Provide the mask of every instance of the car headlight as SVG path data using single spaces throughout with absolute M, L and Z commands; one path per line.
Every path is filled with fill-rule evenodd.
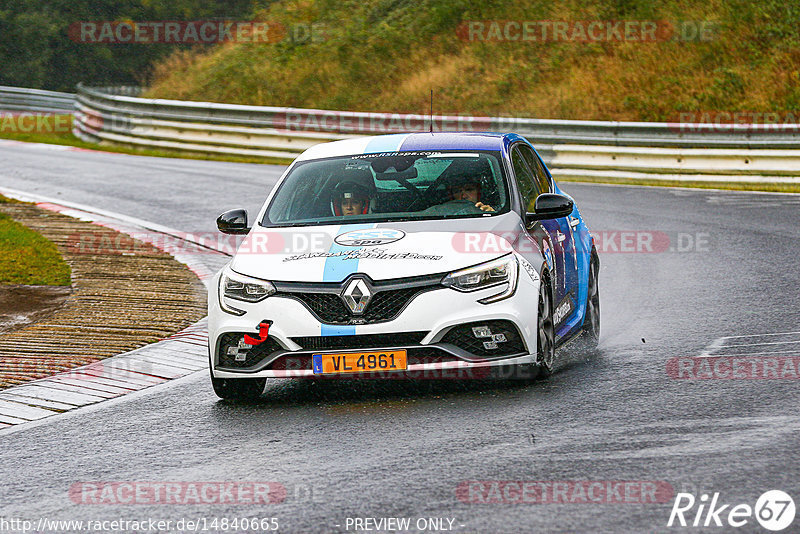
M 277 292 L 274 285 L 268 281 L 258 279 L 238 274 L 227 269 L 220 277 L 219 290 L 219 300 L 221 308 L 226 312 L 237 315 L 243 315 L 245 311 L 226 305 L 225 298 L 227 298 L 252 303 L 258 302 Z
M 442 280 L 442 284 L 453 289 L 464 292 L 470 292 L 503 284 L 507 284 L 506 288 L 501 292 L 478 301 L 482 303 L 487 304 L 511 297 L 516 290 L 519 266 L 515 255 L 511 253 L 498 259 L 450 273 Z

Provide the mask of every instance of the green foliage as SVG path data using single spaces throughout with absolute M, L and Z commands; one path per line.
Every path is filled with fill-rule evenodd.
M 287 39 L 276 44 L 232 45 L 165 60 L 156 68 L 150 96 L 256 104 L 375 111 L 418 112 L 425 108 L 428 91 L 434 89 L 441 112 L 568 118 L 636 120 L 668 120 L 684 110 L 738 110 L 759 111 L 797 104 L 800 84 L 791 77 L 800 58 L 797 45 L 800 7 L 773 0 L 755 4 L 745 0 L 668 1 L 657 4 L 644 0 L 571 0 L 561 3 L 527 0 L 511 3 L 494 0 L 478 3 L 461 0 L 344 0 L 308 0 L 302 3 L 275 3 L 259 12 L 266 19 L 290 24 L 312 22 L 325 28 L 323 40 L 297 42 Z M 672 28 L 672 38 L 646 43 L 607 41 L 494 42 L 464 40 L 463 30 L 470 21 L 656 21 L 660 28 Z
M 55 285 L 71 285 L 70 267 L 63 260 L 54 244 L 46 239 L 38 233 L 14 221 L 5 214 L 0 213 L 0 284 Z
M 574 119 L 671 120 L 680 110 L 760 111 L 797 109 L 800 93 L 800 4 L 776 0 L 667 0 L 658 4 L 647 0 L 486 1 L 454 0 L 309 0 L 298 1 L 236 0 L 223 6 L 211 0 L 52 0 L 0 0 L 0 63 L 14 66 L 0 71 L 0 83 L 71 90 L 79 80 L 97 83 L 152 83 L 148 96 L 250 104 L 416 113 L 426 110 L 429 91 L 433 89 L 440 112 L 512 115 Z M 276 43 L 238 43 L 207 47 L 177 47 L 170 45 L 83 45 L 68 40 L 63 32 L 75 20 L 192 20 L 221 17 L 277 22 L 287 28 L 286 38 Z M 464 40 L 463 30 L 470 21 L 656 21 L 664 31 L 673 30 L 672 38 L 646 43 L 609 41 L 485 42 Z M 313 38 L 298 38 L 297 30 L 314 27 Z
M 215 18 L 241 19 L 248 20 L 253 8 L 253 0 L 229 0 L 223 4 L 212 0 L 68 0 L 0 0 L 0 78 L 0 85 L 9 85 L 67 91 L 74 91 L 77 82 L 100 85 L 146 83 L 153 63 L 180 48 L 188 47 L 169 44 L 99 44 L 75 42 L 69 38 L 70 24 L 86 21 L 122 21 L 204 20 Z

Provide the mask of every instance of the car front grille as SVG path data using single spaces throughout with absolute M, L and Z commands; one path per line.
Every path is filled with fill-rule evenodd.
M 385 334 L 370 334 L 335 336 L 293 337 L 292 340 L 306 350 L 340 350 L 375 348 L 389 348 L 401 346 L 419 344 L 428 332 L 422 331 L 408 332 Z
M 353 275 L 341 283 L 300 283 L 276 282 L 276 295 L 294 299 L 302 303 L 321 323 L 337 325 L 348 324 L 372 324 L 394 320 L 411 301 L 423 292 L 444 288 L 441 283 L 443 273 L 434 275 L 374 282 L 364 275 Z M 372 297 L 362 314 L 355 314 L 350 311 L 340 295 L 354 277 L 361 277 L 366 281 L 372 293 Z
M 441 342 L 451 344 L 469 353 L 483 357 L 506 356 L 516 354 L 525 353 L 525 346 L 517 328 L 511 321 L 503 320 L 489 320 L 462 324 L 453 328 L 442 338 Z M 473 329 L 487 328 L 494 337 L 478 337 Z M 493 342 L 495 347 L 491 348 Z

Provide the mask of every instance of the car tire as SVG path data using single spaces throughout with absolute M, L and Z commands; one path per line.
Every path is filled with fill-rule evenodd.
M 588 286 L 585 317 L 581 332 L 579 336 L 579 342 L 583 350 L 593 350 L 597 348 L 599 342 L 600 330 L 600 309 L 599 288 L 598 284 L 599 276 L 599 260 L 595 249 L 593 247 L 591 256 L 589 273 L 588 278 Z
M 552 297 L 552 289 L 548 278 L 544 275 L 541 280 L 539 291 L 537 321 L 537 345 L 536 366 L 538 369 L 537 378 L 542 379 L 549 377 L 552 373 L 554 367 L 555 355 L 555 326 L 553 321 L 554 309 L 554 305 Z M 543 273 L 547 271 L 543 268 Z
M 259 398 L 264 390 L 266 383 L 266 378 L 244 378 L 236 379 L 212 378 L 212 384 L 215 394 L 222 399 L 231 400 L 251 400 Z

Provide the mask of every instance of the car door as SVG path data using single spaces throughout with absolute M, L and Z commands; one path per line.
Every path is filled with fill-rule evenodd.
M 550 271 L 554 284 L 555 291 L 554 300 L 560 300 L 559 294 L 559 287 L 564 285 L 558 281 L 564 266 L 563 250 L 560 243 L 556 241 L 555 229 L 559 227 L 552 221 L 537 221 L 526 229 L 526 237 L 534 242 L 544 257 Z M 533 211 L 536 197 L 541 193 L 533 172 L 524 157 L 520 149 L 521 144 L 517 143 L 511 147 L 510 154 L 511 162 L 517 185 L 521 198 L 523 213 Z M 520 246 L 518 250 L 529 250 L 528 246 Z M 539 262 L 535 257 L 530 257 L 531 262 Z
M 578 220 L 571 216 L 540 221 L 541 225 L 548 234 L 552 245 L 552 253 L 556 266 L 554 279 L 556 290 L 554 297 L 555 304 L 554 315 L 557 337 L 562 337 L 567 334 L 568 329 L 566 325 L 571 317 L 576 313 L 578 278 L 577 250 L 575 244 L 573 229 Z M 532 212 L 535 199 L 539 194 L 553 192 L 551 179 L 539 157 L 531 147 L 524 143 L 519 143 L 514 148 L 519 154 L 533 176 L 532 193 L 527 199 L 527 209 Z

